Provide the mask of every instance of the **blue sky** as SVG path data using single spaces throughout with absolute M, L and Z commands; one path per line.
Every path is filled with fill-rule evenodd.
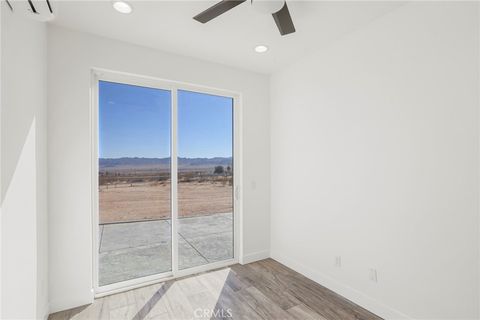
M 169 91 L 101 81 L 99 87 L 99 157 L 104 158 L 136 157 L 161 158 L 170 157 L 170 107 L 171 95 Z M 179 90 L 178 95 L 178 156 L 191 158 L 200 157 L 232 157 L 232 129 L 233 111 L 231 98 Z

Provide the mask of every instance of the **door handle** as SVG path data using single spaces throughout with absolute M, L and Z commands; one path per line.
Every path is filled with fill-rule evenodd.
M 237 185 L 235 188 L 235 199 L 238 201 L 240 198 L 240 187 Z

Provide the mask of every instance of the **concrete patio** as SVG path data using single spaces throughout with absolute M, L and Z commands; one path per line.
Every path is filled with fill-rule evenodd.
M 160 273 L 171 271 L 171 220 L 157 220 L 149 221 L 100 225 L 99 268 L 99 282 L 101 286 L 113 283 Z M 179 219 L 178 233 L 179 249 L 179 269 L 184 269 L 218 261 L 226 260 L 233 257 L 233 213 L 222 213 L 205 216 L 183 218 Z

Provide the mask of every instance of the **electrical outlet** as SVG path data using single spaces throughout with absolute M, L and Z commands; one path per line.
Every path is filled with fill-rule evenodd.
M 335 258 L 334 265 L 335 267 L 340 268 L 341 268 L 341 256 L 336 256 Z
M 369 272 L 369 279 L 373 282 L 377 283 L 378 282 L 377 271 L 376 269 L 370 269 Z

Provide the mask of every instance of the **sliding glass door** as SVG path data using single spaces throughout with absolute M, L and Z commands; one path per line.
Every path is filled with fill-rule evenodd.
M 170 145 L 171 91 L 111 82 L 99 81 L 99 141 L 98 176 L 99 186 L 98 190 L 99 208 L 99 285 L 102 286 L 170 271 L 172 270 L 171 194 Z
M 178 198 L 179 270 L 233 258 L 233 99 L 229 97 L 218 96 L 183 90 L 178 90 Z
M 235 95 L 162 81 L 102 72 L 95 75 L 94 87 L 95 125 L 94 173 L 96 182 L 94 196 L 95 246 L 95 284 L 96 294 L 130 287 L 148 281 L 187 274 L 235 262 L 235 185 L 236 164 L 234 160 L 235 148 Z

